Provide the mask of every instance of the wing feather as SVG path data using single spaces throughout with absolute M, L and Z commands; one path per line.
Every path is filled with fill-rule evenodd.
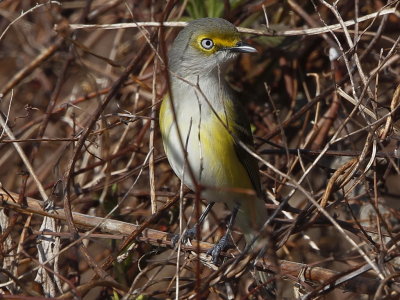
M 230 126 L 235 138 L 239 140 L 245 144 L 248 148 L 254 151 L 254 143 L 249 120 L 248 119 L 243 107 L 239 102 L 234 103 L 233 116 L 233 124 Z M 245 149 L 236 141 L 235 141 L 234 145 L 236 154 L 239 160 L 242 164 L 246 170 L 249 177 L 258 196 L 260 197 L 262 193 L 259 170 L 258 163 L 256 159 Z

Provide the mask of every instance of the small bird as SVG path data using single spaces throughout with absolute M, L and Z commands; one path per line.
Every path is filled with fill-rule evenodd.
M 168 55 L 169 59 L 170 95 L 163 100 L 160 111 L 159 119 L 165 152 L 169 162 L 176 175 L 192 190 L 200 188 L 201 194 L 209 203 L 224 202 L 232 212 L 231 226 L 236 215 L 236 223 L 243 232 L 247 243 L 249 243 L 267 219 L 267 211 L 263 200 L 257 161 L 246 149 L 253 149 L 253 138 L 249 122 L 244 109 L 224 78 L 224 70 L 239 54 L 256 52 L 256 49 L 243 42 L 237 29 L 232 23 L 220 18 L 202 18 L 190 22 L 178 35 L 173 43 Z M 228 224 L 228 231 L 211 252 L 214 261 L 218 259 L 219 254 L 228 244 L 229 239 L 228 232 L 230 228 Z

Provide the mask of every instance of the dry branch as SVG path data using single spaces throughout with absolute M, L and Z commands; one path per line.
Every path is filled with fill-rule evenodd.
M 72 30 L 83 29 L 92 30 L 96 29 L 111 30 L 126 28 L 155 27 L 183 27 L 187 25 L 187 22 L 134 22 L 130 23 L 108 24 L 69 24 L 69 28 Z M 314 28 L 298 30 L 294 30 L 276 31 L 269 28 L 265 30 L 257 30 L 238 27 L 239 32 L 244 33 L 266 36 L 287 36 L 310 35 L 317 35 L 328 32 L 341 30 L 341 24 L 333 24 L 335 25 L 325 26 L 318 28 Z M 376 18 L 376 17 L 391 14 L 399 15 L 398 11 L 394 8 L 389 8 L 361 17 L 356 20 L 351 20 L 344 22 L 345 26 L 349 27 L 361 22 Z M 57 26 L 53 29 L 58 30 Z
M 340 282 L 340 288 L 353 292 L 371 295 L 375 293 L 379 285 L 379 280 L 362 277 L 354 277 L 344 282 L 339 281 L 343 274 L 338 272 L 318 267 L 311 267 L 305 264 L 282 260 L 279 260 L 279 270 L 283 276 L 289 275 L 300 279 L 322 284 L 329 282 L 330 286 L 334 287 L 336 282 Z M 101 218 L 73 212 L 73 221 L 75 226 L 83 230 L 88 230 L 95 229 L 103 233 L 108 233 L 117 235 L 128 236 L 133 232 L 137 230 L 140 226 L 116 220 Z M 46 212 L 43 208 L 43 202 L 32 198 L 26 198 L 26 205 L 21 205 L 16 202 L 18 195 L 14 193 L 10 193 L 0 192 L 0 207 L 25 214 L 51 217 L 57 220 L 66 221 L 65 211 L 61 208 L 55 208 L 53 213 Z M 165 247 L 171 247 L 171 242 L 172 234 L 152 229 L 146 228 L 138 238 L 141 242 L 146 242 L 153 245 Z M 205 253 L 214 245 L 206 242 L 198 242 L 193 239 L 192 246 L 182 245 L 182 250 L 187 251 L 195 251 L 198 243 L 202 253 Z M 257 267 L 266 271 L 273 272 L 278 271 L 274 262 L 263 259 L 264 263 L 258 263 Z M 237 252 L 232 254 L 223 254 L 230 258 L 238 254 Z M 89 234 L 88 237 L 96 237 Z M 208 259 L 207 264 L 211 263 Z

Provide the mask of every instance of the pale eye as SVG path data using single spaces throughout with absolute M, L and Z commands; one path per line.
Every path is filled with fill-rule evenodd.
M 206 38 L 201 41 L 201 45 L 204 49 L 209 50 L 214 46 L 214 42 L 210 39 Z

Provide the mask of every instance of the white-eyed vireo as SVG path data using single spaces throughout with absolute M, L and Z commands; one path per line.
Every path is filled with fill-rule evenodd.
M 267 216 L 266 208 L 261 196 L 261 188 L 257 161 L 247 150 L 253 148 L 253 139 L 248 119 L 243 108 L 224 78 L 224 71 L 229 63 L 241 53 L 256 52 L 256 49 L 243 42 L 235 26 L 226 20 L 218 18 L 205 18 L 192 21 L 178 34 L 169 52 L 169 70 L 171 95 L 162 101 L 159 120 L 165 151 L 170 164 L 177 176 L 191 189 L 201 186 L 201 196 L 211 202 L 224 201 L 236 216 L 236 222 L 244 233 L 247 242 L 250 241 L 266 220 Z M 226 244 L 226 235 L 212 252 L 214 261 Z

